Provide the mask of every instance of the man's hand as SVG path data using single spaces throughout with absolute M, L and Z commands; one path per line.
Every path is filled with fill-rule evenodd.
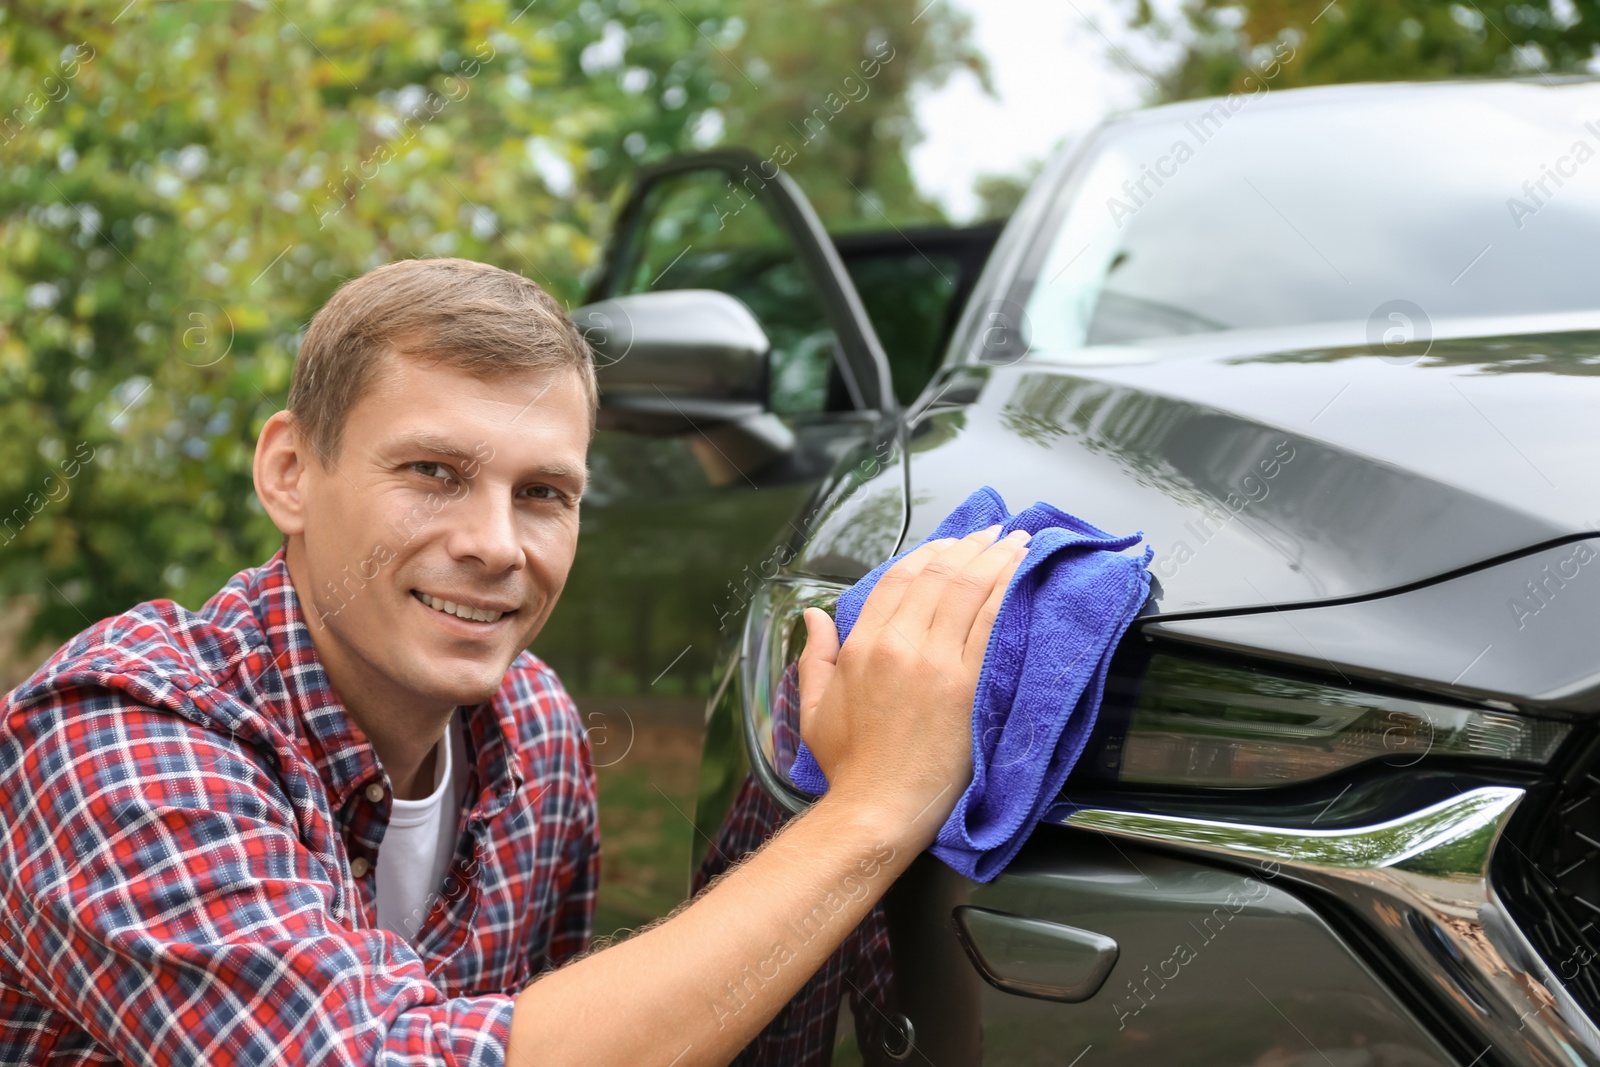
M 533 982 L 517 998 L 507 1053 L 511 1067 L 653 1063 L 668 1067 L 704 1067 L 729 1063 L 819 968 L 935 834 L 971 778 L 971 705 L 992 627 L 1011 577 L 1025 553 L 1025 536 L 996 543 L 997 527 L 962 539 L 931 543 L 905 556 L 879 580 L 841 653 L 836 629 L 824 611 L 807 612 L 808 642 L 800 663 L 801 732 L 830 780 L 829 792 L 675 917 Z
M 906 555 L 884 574 L 870 594 L 842 651 L 833 621 L 820 608 L 806 611 L 807 643 L 799 662 L 800 732 L 829 780 L 829 795 L 865 810 L 876 810 L 908 829 L 907 843 L 918 851 L 930 843 L 971 778 L 971 707 L 992 629 L 1011 577 L 1025 555 L 1028 535 L 1020 530 L 997 542 L 998 525 L 963 538 L 933 541 Z

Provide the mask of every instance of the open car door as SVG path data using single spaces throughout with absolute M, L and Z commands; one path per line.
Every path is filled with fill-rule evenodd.
M 760 157 L 744 152 L 718 152 L 674 159 L 644 171 L 626 203 L 587 305 L 572 312 L 596 352 L 603 396 L 599 427 L 590 451 L 591 486 L 584 499 L 578 554 L 560 603 L 533 648 L 557 670 L 586 717 L 603 786 L 613 774 L 611 802 L 636 799 L 643 823 L 660 820 L 663 794 L 686 813 L 682 821 L 665 816 L 630 857 L 628 841 L 608 842 L 609 873 L 679 862 L 673 876 L 641 872 L 645 884 L 603 889 L 597 932 L 663 915 L 683 897 L 687 880 L 694 794 L 693 763 L 718 647 L 735 632 L 752 591 L 784 561 L 787 544 L 805 526 L 807 501 L 841 453 L 892 431 L 896 407 L 887 360 L 838 253 L 803 195 L 784 173 L 766 177 Z M 649 750 L 665 727 L 669 743 L 690 746 L 682 781 L 649 766 Z

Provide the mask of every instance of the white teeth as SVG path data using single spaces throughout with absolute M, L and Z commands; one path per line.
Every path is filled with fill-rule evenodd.
M 429 607 L 468 620 L 484 622 L 495 622 L 502 616 L 503 612 L 476 609 L 460 604 L 418 592 L 419 599 Z

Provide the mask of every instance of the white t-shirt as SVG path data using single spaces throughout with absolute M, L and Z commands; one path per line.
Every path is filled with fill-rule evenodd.
M 466 783 L 467 765 L 461 713 L 458 708 L 435 754 L 434 788 L 428 797 L 418 800 L 393 799 L 390 820 L 378 852 L 376 871 L 376 902 L 379 926 L 415 944 L 427 915 L 442 887 L 455 848 L 458 817 Z

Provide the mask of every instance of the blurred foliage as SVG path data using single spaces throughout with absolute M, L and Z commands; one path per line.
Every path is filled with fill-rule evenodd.
M 1176 52 L 1176 59 L 1159 72 L 1145 70 L 1159 100 L 1175 100 L 1241 91 L 1251 73 L 1264 74 L 1272 88 L 1369 81 L 1435 79 L 1468 76 L 1520 76 L 1586 71 L 1594 61 L 1600 38 L 1600 0 L 1539 0 L 1445 3 L 1429 0 L 1183 0 L 1174 11 L 1148 0 L 1132 0 L 1130 25 L 1137 35 Z M 1276 71 L 1270 63 L 1281 44 L 1291 45 L 1295 54 Z
M 114 3 L 11 3 L 0 14 L 0 607 L 29 606 L 25 643 L 58 639 L 142 599 L 167 595 L 194 607 L 238 569 L 261 561 L 279 540 L 251 491 L 250 464 L 258 427 L 283 402 L 297 345 L 307 320 L 340 282 L 399 256 L 462 255 L 521 271 L 576 303 L 623 185 L 642 162 L 719 143 L 743 143 L 764 153 L 787 141 L 795 156 L 786 166 L 831 226 L 876 225 L 935 217 L 909 179 L 905 156 L 916 135 L 907 94 L 963 66 L 984 74 L 957 15 L 925 0 L 564 0 L 376 3 L 311 1 Z
M 994 221 L 1008 219 L 1020 203 L 1027 190 L 1043 169 L 1043 160 L 1033 160 L 1016 173 L 1010 174 L 991 173 L 979 175 L 973 185 L 973 191 L 979 200 L 978 221 Z
M 966 68 L 989 90 L 988 68 L 972 46 L 970 20 L 919 0 L 833 0 L 774 3 L 751 0 L 748 32 L 736 57 L 752 81 L 741 86 L 749 104 L 728 113 L 729 140 L 782 160 L 786 146 L 799 157 L 785 168 L 796 178 L 830 229 L 876 229 L 916 221 L 942 221 L 939 211 L 915 192 L 906 152 L 918 135 L 909 109 L 912 88 L 937 85 L 957 69 Z

